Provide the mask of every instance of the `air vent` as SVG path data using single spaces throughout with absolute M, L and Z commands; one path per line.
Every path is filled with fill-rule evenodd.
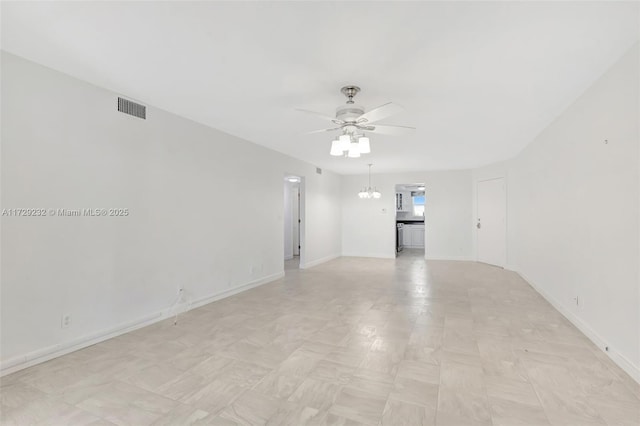
M 318 167 L 316 167 L 316 173 L 318 174 L 322 174 L 322 169 Z
M 146 119 L 146 106 L 139 104 L 123 98 L 118 97 L 118 111 L 122 112 L 126 114 L 134 116 L 142 119 Z

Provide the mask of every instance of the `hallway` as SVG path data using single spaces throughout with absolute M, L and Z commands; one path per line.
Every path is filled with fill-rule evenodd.
M 419 255 L 393 259 L 341 258 L 307 270 L 290 269 L 285 278 L 185 313 L 175 327 L 170 319 L 2 378 L 2 424 L 91 424 L 95 425 L 246 424 L 298 425 L 307 424 L 507 425 L 520 424 L 542 425 L 637 424 L 640 419 L 639 387 L 518 276 L 510 271 L 471 262 L 426 261 Z

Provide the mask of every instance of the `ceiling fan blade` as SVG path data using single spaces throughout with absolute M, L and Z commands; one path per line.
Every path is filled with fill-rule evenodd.
M 322 133 L 329 132 L 342 129 L 340 128 L 342 127 L 338 127 L 334 128 L 329 128 L 316 130 L 308 132 L 303 133 L 305 134 L 309 134 Z
M 314 115 L 320 118 L 331 121 L 337 124 L 342 124 L 343 122 L 344 121 L 338 120 L 334 117 L 332 117 L 323 113 L 308 110 L 302 109 L 296 109 L 296 111 L 302 112 L 308 114 Z
M 371 110 L 362 115 L 357 119 L 358 123 L 368 124 L 373 123 L 388 117 L 399 113 L 405 110 L 401 105 L 390 102 L 385 104 Z
M 399 135 L 408 133 L 416 129 L 408 126 L 386 125 L 372 125 L 373 129 L 367 132 L 373 133 L 393 135 Z

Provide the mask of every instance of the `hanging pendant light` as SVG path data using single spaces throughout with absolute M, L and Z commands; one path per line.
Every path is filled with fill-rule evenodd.
M 377 199 L 381 198 L 381 193 L 376 189 L 378 188 L 372 188 L 371 185 L 371 168 L 372 164 L 368 164 L 369 170 L 368 183 L 368 187 L 365 188 L 358 193 L 359 198 L 364 199 Z

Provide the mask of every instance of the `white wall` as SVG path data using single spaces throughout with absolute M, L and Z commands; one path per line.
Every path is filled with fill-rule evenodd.
M 392 174 L 372 174 L 372 185 L 377 187 L 383 195 L 379 200 L 359 199 L 357 193 L 368 184 L 368 175 L 344 176 L 342 187 L 342 241 L 343 255 L 391 258 L 395 258 L 395 184 L 425 183 L 425 231 L 426 237 L 425 256 L 429 259 L 447 259 L 464 260 L 472 258 L 472 242 L 469 227 L 472 216 L 471 171 L 423 172 Z
M 2 60 L 2 208 L 129 208 L 129 217 L 2 217 L 1 360 L 4 368 L 30 359 L 153 317 L 170 306 L 176 297 L 178 286 L 184 286 L 187 300 L 201 300 L 280 277 L 283 271 L 283 177 L 285 172 L 304 177 L 306 192 L 306 243 L 304 260 L 307 267 L 341 254 L 340 176 L 327 172 L 317 174 L 314 166 L 149 106 L 147 121 L 116 112 L 116 94 L 3 52 Z M 63 313 L 72 315 L 72 326 L 62 330 L 59 322 Z
M 609 346 L 609 355 L 628 372 L 640 381 L 640 360 L 639 249 L 639 143 L 640 100 L 639 87 L 639 49 L 637 45 L 617 63 L 513 160 L 474 172 L 474 179 L 497 174 L 507 176 L 508 198 L 508 265 L 522 275 L 602 348 Z

